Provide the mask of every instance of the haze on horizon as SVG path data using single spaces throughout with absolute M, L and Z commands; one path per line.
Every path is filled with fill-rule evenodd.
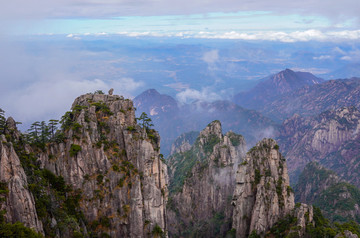
M 276 0 L 272 1 L 235 1 L 231 0 L 191 1 L 177 1 L 153 0 L 149 1 L 79 0 L 57 0 L 53 1 L 37 0 L 16 0 L 3 2 L 0 11 L 0 49 L 2 53 L 0 57 L 0 107 L 5 110 L 7 115 L 25 123 L 25 127 L 35 120 L 47 120 L 51 118 L 58 118 L 68 109 L 76 96 L 99 89 L 106 91 L 110 88 L 115 88 L 115 93 L 132 98 L 148 88 L 155 88 L 163 93 L 167 93 L 185 102 L 189 100 L 213 100 L 225 98 L 246 88 L 248 81 L 257 80 L 286 68 L 302 71 L 308 71 L 326 79 L 341 77 L 359 76 L 357 69 L 360 59 L 360 22 L 358 14 L 360 7 L 357 0 L 334 1 L 315 1 L 311 0 L 297 1 Z

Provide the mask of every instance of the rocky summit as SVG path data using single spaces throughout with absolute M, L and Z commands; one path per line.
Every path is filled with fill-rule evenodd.
M 136 123 L 135 112 L 132 101 L 116 95 L 88 94 L 79 97 L 74 101 L 71 111 L 67 112 L 62 120 L 62 129 L 51 142 L 43 144 L 41 148 L 25 144 L 21 138 L 15 138 L 11 139 L 11 135 L 2 136 L 1 153 L 1 181 L 6 183 L 9 190 L 6 200 L 6 216 L 8 221 L 19 221 L 47 236 L 56 236 L 63 237 L 81 234 L 88 236 L 96 236 L 107 235 L 113 237 L 150 237 L 156 234 L 164 234 L 166 228 L 167 174 L 166 166 L 159 156 L 159 146 L 160 138 L 156 131 L 141 126 Z M 29 172 L 26 177 L 22 166 L 26 165 L 32 166 L 24 169 Z M 38 183 L 28 184 L 27 177 L 34 182 Z M 17 152 L 13 148 L 13 143 L 17 145 Z M 23 161 L 19 160 L 20 155 Z M 32 194 L 36 194 L 34 199 Z M 58 210 L 62 207 L 63 211 Z

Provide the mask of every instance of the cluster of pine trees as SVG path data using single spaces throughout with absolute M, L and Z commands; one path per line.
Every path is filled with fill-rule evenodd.
M 30 128 L 25 135 L 27 141 L 32 144 L 35 143 L 35 144 L 39 143 L 44 144 L 53 140 L 54 140 L 58 127 L 59 121 L 57 120 L 52 119 L 47 123 L 44 121 L 39 122 L 39 121 L 32 123 Z

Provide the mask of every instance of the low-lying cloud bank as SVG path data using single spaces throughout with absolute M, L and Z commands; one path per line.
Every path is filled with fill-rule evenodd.
M 183 32 L 169 33 L 147 32 L 119 32 L 118 34 L 131 37 L 143 37 L 147 36 L 154 37 L 175 37 L 190 38 L 213 39 L 220 39 L 243 40 L 258 40 L 269 41 L 292 42 L 297 42 L 318 41 L 322 42 L 329 41 L 351 41 L 360 39 L 360 30 L 327 31 L 323 31 L 312 29 L 304 31 L 285 32 L 279 31 L 268 31 L 249 33 L 243 33 L 235 31 L 226 32 L 222 33 L 210 32 Z

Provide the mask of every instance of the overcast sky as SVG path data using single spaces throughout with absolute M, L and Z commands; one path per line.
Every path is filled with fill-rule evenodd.
M 256 31 L 279 31 L 288 33 L 296 31 L 317 30 L 324 33 L 329 32 L 349 30 L 358 30 L 360 5 L 358 0 L 271 0 L 146 0 L 17 0 L 1 2 L 0 15 L 4 22 L 2 26 L 7 33 L 25 34 L 38 33 L 42 34 L 99 33 L 104 32 L 111 33 L 148 32 L 164 34 L 178 32 L 215 32 L 220 34 L 224 32 L 249 33 Z

